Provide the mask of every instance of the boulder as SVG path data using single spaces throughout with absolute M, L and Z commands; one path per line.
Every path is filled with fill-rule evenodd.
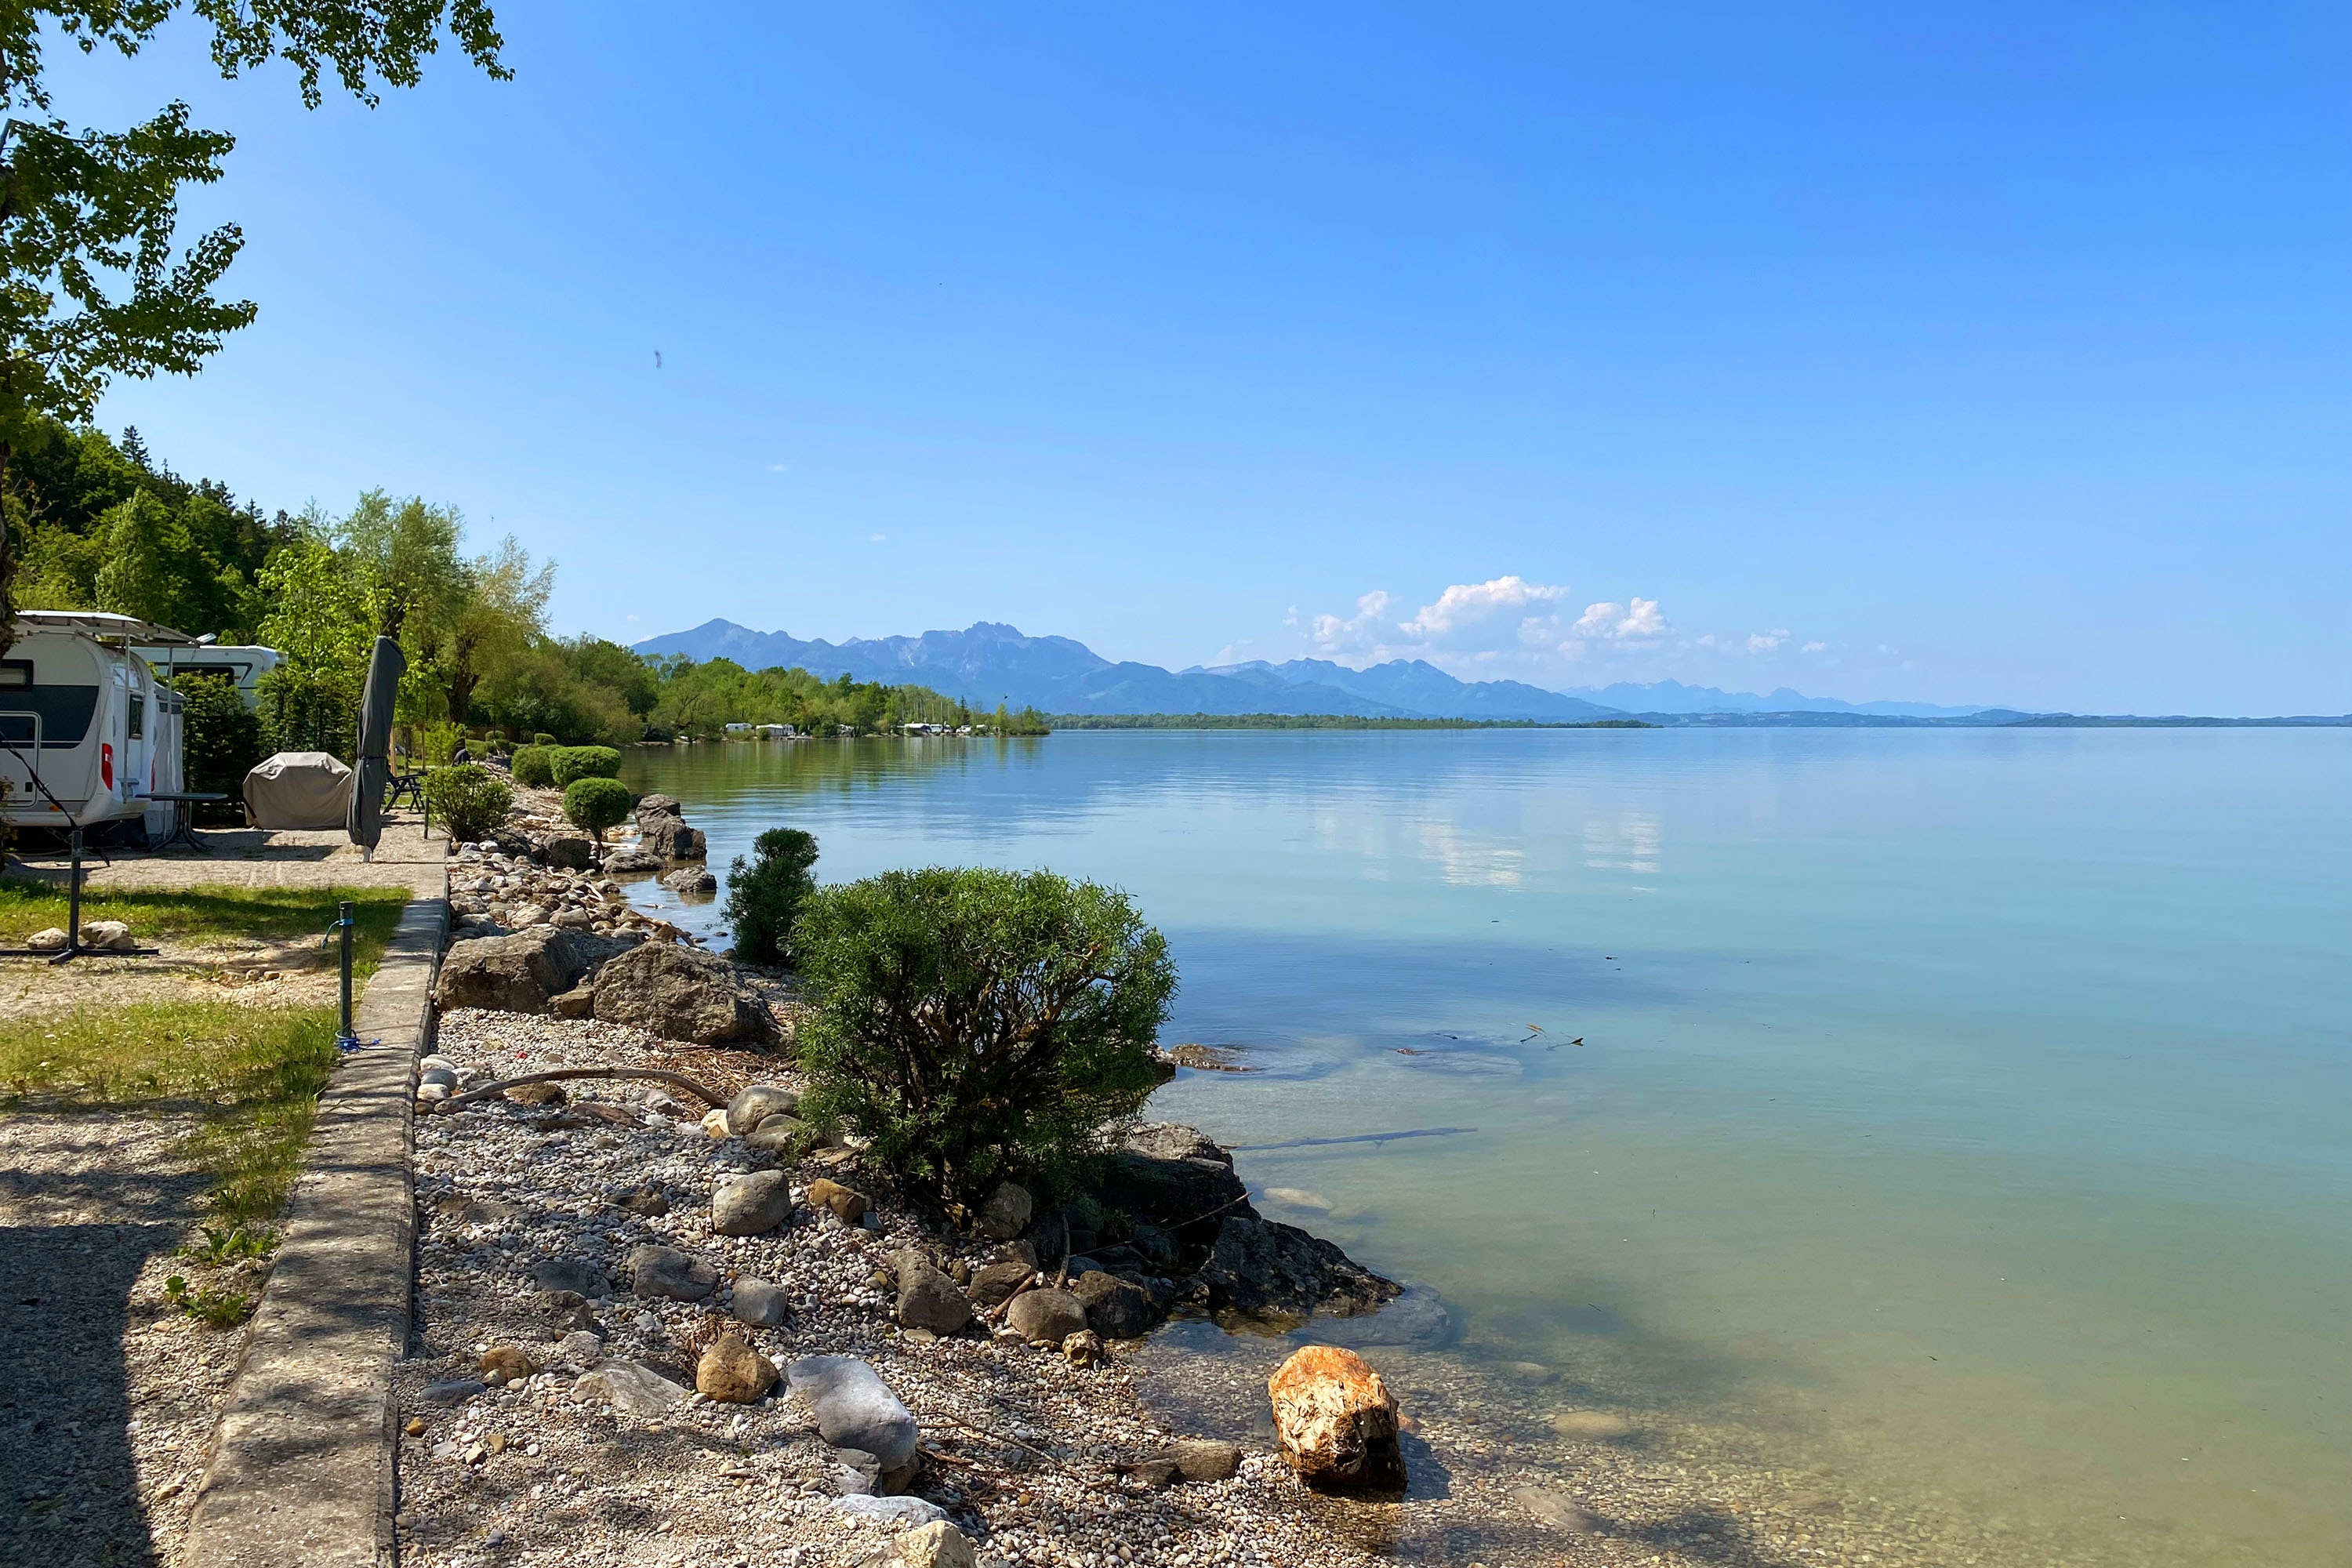
M 35 953 L 63 952 L 69 944 L 69 935 L 63 928 L 50 927 L 35 932 L 26 940 L 27 950 Z
M 442 962 L 434 998 L 443 1010 L 468 1007 L 541 1015 L 550 1012 L 551 999 L 573 989 L 593 971 L 629 946 L 625 942 L 541 924 L 506 935 L 474 939 L 453 943 Z
M 1013 1300 L 1007 1311 L 1007 1323 L 1033 1345 L 1059 1346 L 1070 1336 L 1087 1329 L 1086 1309 L 1075 1295 L 1059 1289 L 1046 1288 L 1028 1291 Z
M 612 1296 L 612 1288 L 605 1275 L 595 1264 L 584 1258 L 571 1257 L 543 1260 L 532 1266 L 531 1276 L 534 1289 L 543 1293 L 571 1292 L 584 1300 L 593 1300 Z
M 926 1525 L 945 1521 L 945 1510 L 923 1499 L 911 1496 L 882 1496 L 866 1493 L 853 1493 L 836 1498 L 832 1507 L 845 1513 L 900 1527 Z
M 735 1136 L 748 1136 L 765 1117 L 777 1114 L 791 1115 L 797 1110 L 800 1097 L 793 1091 L 772 1084 L 753 1084 L 738 1092 L 727 1104 L 726 1114 L 729 1130 Z
M 640 1363 L 630 1361 L 608 1362 L 574 1381 L 572 1386 L 574 1399 L 602 1398 L 621 1412 L 645 1418 L 657 1418 L 672 1413 L 689 1397 L 689 1390 Z
M 739 1237 L 760 1235 L 775 1228 L 789 1220 L 793 1205 L 789 1182 L 782 1172 L 772 1170 L 752 1173 L 720 1184 L 713 1193 L 711 1227 L 717 1235 Z
M 1340 1318 L 1370 1311 L 1399 1295 L 1403 1288 L 1361 1268 L 1335 1245 L 1291 1226 L 1231 1214 L 1220 1225 L 1211 1254 L 1198 1274 L 1213 1307 L 1255 1317 L 1302 1321 L 1318 1311 Z
M 665 1038 L 698 1045 L 761 1046 L 776 1041 L 779 1031 L 766 1006 L 739 981 L 732 966 L 716 956 L 677 944 L 651 942 L 633 948 L 604 963 L 595 975 L 593 1015 L 598 1021 L 638 1026 Z
M 971 1541 L 955 1525 L 946 1520 L 936 1520 L 902 1531 L 891 1543 L 890 1568 L 976 1568 L 977 1559 Z
M 593 985 L 583 984 L 551 998 L 548 1011 L 555 1016 L 567 1019 L 584 1019 L 593 1016 L 594 994 Z
M 910 1247 L 895 1255 L 892 1261 L 899 1282 L 895 1321 L 902 1327 L 928 1330 L 935 1333 L 954 1333 L 963 1329 L 971 1320 L 971 1303 L 955 1281 L 937 1268 L 926 1254 Z
M 678 1248 L 656 1245 L 642 1245 L 632 1249 L 627 1260 L 634 1293 L 642 1297 L 696 1301 L 709 1297 L 717 1286 L 716 1267 Z
M 1237 1473 L 1241 1457 L 1241 1449 L 1234 1443 L 1213 1439 L 1179 1439 L 1163 1451 L 1162 1457 L 1172 1460 L 1184 1480 L 1199 1483 L 1215 1482 L 1230 1479 Z
M 919 1432 L 915 1419 L 866 1363 L 856 1357 L 820 1355 L 796 1361 L 785 1371 L 791 1395 L 812 1408 L 822 1439 L 835 1447 L 856 1448 L 875 1457 L 883 1471 L 897 1470 L 914 1460 Z
M 580 835 L 558 835 L 546 840 L 540 849 L 544 864 L 554 868 L 583 870 L 591 868 L 595 864 L 595 846 L 588 837 Z
M 752 1327 L 775 1327 L 784 1325 L 791 1314 L 790 1300 L 784 1289 L 757 1279 L 746 1277 L 738 1279 L 733 1288 L 731 1310 L 737 1321 Z
M 806 1191 L 806 1200 L 811 1208 L 828 1210 L 847 1224 L 856 1224 L 863 1218 L 871 1202 L 865 1194 L 828 1178 L 821 1177 L 810 1184 Z
M 674 891 L 692 896 L 714 896 L 719 886 L 715 875 L 707 869 L 688 867 L 671 871 L 659 878 L 660 885 Z
M 723 1403 L 750 1404 L 763 1398 L 777 1381 L 777 1372 L 768 1359 L 755 1351 L 735 1331 L 725 1332 L 702 1353 L 696 1369 L 696 1389 L 708 1399 Z
M 815 1145 L 818 1136 L 815 1129 L 793 1116 L 780 1114 L 766 1117 L 744 1140 L 747 1149 L 764 1153 L 788 1163 L 798 1162 Z
M 1090 1367 L 1100 1363 L 1105 1358 L 1105 1348 L 1099 1336 L 1093 1330 L 1083 1330 L 1066 1337 L 1060 1347 L 1063 1354 L 1072 1364 L 1080 1367 Z
M 971 1300 L 980 1307 L 993 1307 L 1003 1302 L 1035 1271 L 1031 1266 L 1014 1259 L 985 1265 L 975 1273 L 969 1288 Z
M 633 809 L 641 824 L 652 816 L 664 816 L 682 818 L 682 807 L 676 798 L 661 793 L 649 793 L 637 799 Z
M 1396 1405 L 1376 1371 L 1352 1352 L 1336 1347 L 1308 1346 L 1288 1357 L 1267 1382 L 1280 1456 L 1311 1486 L 1394 1491 L 1405 1484 Z
M 1095 1271 L 1081 1276 L 1073 1284 L 1071 1292 L 1082 1305 L 1089 1327 L 1105 1339 L 1133 1339 L 1147 1333 L 1162 1317 L 1150 1294 L 1138 1285 L 1106 1272 Z
M 1175 1124 L 1145 1124 L 1130 1129 L 1108 1165 L 1098 1196 L 1104 1205 L 1122 1211 L 1132 1218 L 1173 1232 L 1178 1242 L 1200 1249 L 1212 1244 L 1222 1219 L 1231 1215 L 1255 1216 L 1248 1203 L 1246 1186 L 1234 1171 L 1231 1156 L 1196 1130 Z
M 125 921 L 104 920 L 86 922 L 79 929 L 79 944 L 87 950 L 128 952 L 136 950 L 137 942 Z
M 494 1344 L 482 1353 L 478 1363 L 478 1373 L 487 1380 L 495 1374 L 500 1383 L 512 1382 L 530 1376 L 539 1370 L 530 1356 L 517 1345 L 503 1342 Z
M 1006 1182 L 999 1184 L 981 1206 L 977 1217 L 977 1224 L 982 1235 L 992 1240 L 1006 1241 L 1018 1237 L 1028 1226 L 1034 1207 L 1032 1196 L 1026 1189 L 1013 1183 Z
M 632 875 L 658 871 L 663 864 L 660 858 L 641 848 L 633 847 L 615 852 L 606 857 L 603 868 L 609 876 Z
M 704 836 L 674 816 L 657 815 L 648 819 L 640 815 L 640 847 L 641 852 L 666 859 L 700 859 L 706 852 Z

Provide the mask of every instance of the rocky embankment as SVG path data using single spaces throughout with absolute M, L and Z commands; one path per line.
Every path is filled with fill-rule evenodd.
M 403 1561 L 454 1563 L 492 1550 L 521 1562 L 706 1563 L 1297 1564 L 1350 1560 L 1306 1511 L 1297 1473 L 1277 1457 L 1160 1429 L 1143 1413 L 1123 1347 L 1170 1309 L 1237 1301 L 1234 1268 L 1262 1255 L 1285 1258 L 1278 1283 L 1246 1287 L 1303 1310 L 1361 1310 L 1396 1289 L 1310 1237 L 1256 1217 L 1226 1156 L 1186 1128 L 1138 1128 L 1115 1162 L 1136 1219 L 1121 1229 L 1082 1227 L 1073 1209 L 1038 1210 L 1009 1186 L 946 1228 L 896 1202 L 848 1146 L 822 1147 L 794 1114 L 797 1083 L 769 1057 L 729 1048 L 684 1050 L 641 1029 L 595 1021 L 461 1008 L 447 1015 L 426 1077 L 444 1100 L 489 1081 L 583 1066 L 680 1071 L 730 1102 L 717 1110 L 672 1086 L 593 1079 L 528 1084 L 419 1120 L 419 1352 L 400 1369 Z

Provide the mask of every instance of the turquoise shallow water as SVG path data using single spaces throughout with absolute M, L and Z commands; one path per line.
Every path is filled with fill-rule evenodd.
M 714 869 L 779 822 L 816 832 L 828 880 L 934 861 L 1043 867 L 1123 885 L 1171 939 L 1184 984 L 1167 1038 L 1245 1046 L 1258 1074 L 1182 1074 L 1155 1108 L 1241 1146 L 1440 1127 L 1446 1135 L 1244 1152 L 1239 1162 L 1269 1211 L 1332 1236 L 1374 1266 L 1441 1289 L 1466 1324 L 1465 1353 L 1545 1360 L 1640 1409 L 1678 1411 L 1875 1498 L 2008 1524 L 2093 1562 L 2342 1563 L 2352 1532 L 2349 1198 L 2352 1194 L 2352 735 L 2343 731 L 1066 733 L 1035 742 L 740 743 L 635 755 L 630 781 L 677 795 L 712 838 Z

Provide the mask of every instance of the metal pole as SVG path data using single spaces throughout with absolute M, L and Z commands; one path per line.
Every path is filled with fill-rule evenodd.
M 80 910 L 81 906 L 83 832 L 77 825 L 70 833 L 69 894 L 69 917 L 67 945 L 62 957 L 72 957 L 81 951 L 80 931 L 81 928 Z
M 354 903 L 346 900 L 340 903 L 341 965 L 341 1026 L 338 1044 L 348 1046 L 356 1044 L 352 1004 L 352 937 Z

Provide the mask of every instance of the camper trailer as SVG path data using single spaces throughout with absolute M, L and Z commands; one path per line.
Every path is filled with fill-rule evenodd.
M 214 644 L 199 637 L 194 645 L 136 644 L 131 650 L 147 660 L 156 675 L 167 684 L 174 684 L 177 677 L 194 675 L 225 677 L 235 686 L 248 710 L 257 710 L 260 704 L 259 681 L 283 661 L 278 650 L 261 646 Z
M 18 613 L 16 640 L 0 658 L 0 807 L 11 825 L 64 829 L 70 824 L 92 830 L 110 824 L 141 822 L 152 838 L 168 831 L 173 809 L 148 797 L 183 789 L 180 700 L 156 679 L 138 647 L 198 647 L 194 638 L 134 617 L 95 612 L 26 611 Z

